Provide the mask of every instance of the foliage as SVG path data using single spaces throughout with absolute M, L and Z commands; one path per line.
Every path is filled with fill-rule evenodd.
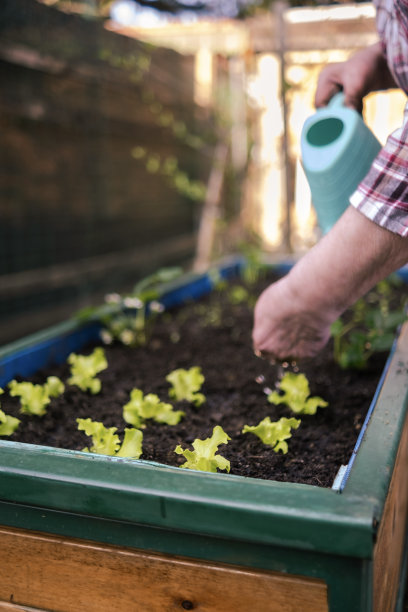
M 0 408 L 0 436 L 8 436 L 12 434 L 19 426 L 20 420 L 16 418 L 5 414 Z M 0 395 L 4 393 L 4 390 L 0 388 Z
M 175 449 L 176 453 L 185 457 L 186 461 L 181 467 L 189 469 L 212 472 L 217 472 L 217 469 L 222 470 L 230 471 L 230 462 L 220 455 L 217 455 L 218 447 L 222 444 L 227 444 L 231 438 L 224 431 L 221 426 L 215 426 L 211 437 L 204 440 L 195 439 L 192 445 L 194 449 L 193 452 L 187 449 L 183 450 L 180 444 Z
M 186 400 L 192 403 L 197 407 L 202 405 L 206 399 L 204 395 L 199 392 L 205 379 L 201 372 L 201 368 L 198 366 L 193 366 L 188 370 L 180 368 L 173 371 L 166 376 L 166 380 L 173 386 L 169 391 L 169 396 L 177 401 Z
M 105 355 L 104 349 L 100 347 L 96 347 L 92 353 L 88 356 L 71 353 L 68 357 L 68 362 L 71 366 L 71 377 L 67 380 L 68 384 L 77 386 L 83 391 L 89 390 L 92 394 L 96 394 L 100 392 L 101 388 L 101 381 L 95 376 L 100 372 L 107 368 L 108 364 Z
M 304 374 L 298 374 L 287 372 L 283 377 L 280 383 L 280 390 L 284 392 L 281 396 L 277 391 L 271 392 L 268 396 L 268 401 L 277 405 L 284 403 L 290 407 L 292 411 L 298 414 L 303 414 L 314 415 L 319 407 L 326 407 L 328 403 L 318 396 L 310 397 L 310 393 L 309 382 Z
M 21 412 L 25 414 L 29 414 L 39 416 L 43 416 L 46 412 L 46 407 L 50 402 L 52 397 L 57 397 L 64 392 L 65 387 L 61 380 L 55 376 L 51 376 L 47 378 L 46 383 L 42 385 L 24 381 L 20 383 L 13 379 L 8 385 L 11 396 L 20 396 Z
M 376 352 L 390 350 L 394 341 L 396 329 L 407 318 L 403 303 L 393 311 L 390 304 L 393 289 L 398 281 L 394 276 L 377 284 L 374 290 L 365 297 L 357 301 L 353 307 L 348 322 L 343 317 L 334 322 L 331 328 L 331 333 L 334 340 L 334 360 L 344 369 L 350 368 L 359 369 L 365 368 L 370 357 Z
M 144 395 L 142 390 L 135 388 L 130 392 L 130 400 L 123 408 L 123 417 L 126 422 L 137 427 L 143 426 L 145 420 L 152 419 L 159 423 L 164 423 L 169 425 L 173 425 L 177 424 L 185 413 L 182 411 L 174 411 L 172 405 L 161 401 L 157 395 L 151 394 Z
M 281 451 L 285 455 L 288 451 L 288 445 L 286 441 L 292 436 L 291 429 L 297 429 L 302 421 L 298 419 L 282 417 L 279 421 L 271 422 L 270 417 L 265 417 L 257 426 L 251 426 L 245 425 L 241 433 L 252 433 L 261 439 L 264 444 L 272 447 L 275 452 Z
M 164 310 L 164 306 L 158 301 L 164 288 L 164 284 L 170 282 L 180 276 L 183 269 L 177 266 L 163 268 L 139 281 L 134 287 L 130 294 L 123 296 L 116 294 L 105 297 L 111 307 L 110 311 L 100 316 L 105 328 L 102 333 L 102 338 L 105 343 L 111 343 L 114 339 L 128 346 L 142 346 L 147 343 L 154 323 L 154 315 Z
M 266 266 L 263 260 L 263 253 L 260 246 L 251 242 L 243 242 L 239 245 L 239 249 L 245 258 L 245 264 L 243 267 L 241 275 L 244 281 L 251 285 L 255 284 L 262 276 L 266 270 Z
M 126 427 L 122 444 L 121 445 L 119 437 L 116 433 L 117 427 L 106 428 L 101 422 L 93 421 L 89 418 L 85 419 L 77 418 L 78 430 L 84 431 L 86 435 L 92 437 L 92 445 L 90 448 L 86 447 L 82 451 L 121 457 L 125 457 L 137 459 L 142 455 L 142 446 L 143 434 L 140 430 Z

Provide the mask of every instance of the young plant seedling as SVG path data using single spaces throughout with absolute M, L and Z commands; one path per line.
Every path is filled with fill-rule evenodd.
M 372 355 L 376 352 L 390 350 L 393 344 L 397 327 L 406 320 L 407 316 L 403 305 L 392 311 L 390 305 L 393 287 L 397 282 L 391 277 L 377 284 L 374 290 L 369 293 L 365 298 L 358 300 L 351 310 L 351 316 L 347 322 L 340 318 L 331 325 L 331 333 L 334 340 L 334 358 L 341 368 L 363 369 Z
M 231 438 L 226 433 L 221 426 L 215 426 L 211 437 L 204 440 L 195 439 L 192 445 L 195 451 L 191 451 L 187 449 L 183 450 L 180 444 L 175 448 L 175 453 L 185 456 L 186 462 L 179 467 L 183 468 L 211 472 L 217 472 L 217 469 L 222 470 L 230 471 L 230 462 L 225 458 L 217 454 L 218 448 L 221 444 L 227 444 Z
M 142 446 L 143 434 L 140 430 L 126 427 L 122 444 L 121 445 L 119 437 L 116 433 L 117 427 L 106 428 L 101 422 L 93 421 L 89 418 L 85 419 L 78 418 L 77 421 L 79 430 L 92 438 L 92 445 L 90 448 L 86 447 L 82 450 L 85 452 L 137 459 L 142 455 Z
M 199 392 L 205 379 L 201 372 L 201 368 L 198 366 L 193 366 L 188 370 L 180 368 L 173 371 L 166 376 L 166 380 L 173 386 L 169 391 L 169 397 L 177 401 L 186 400 L 192 403 L 197 407 L 201 406 L 206 400 L 205 396 Z
M 10 436 L 18 428 L 20 421 L 18 418 L 7 415 L 0 409 L 0 436 Z M 0 395 L 4 393 L 4 389 L 0 388 Z
M 261 439 L 264 444 L 272 447 L 275 452 L 281 451 L 285 455 L 288 451 L 288 445 L 286 441 L 288 439 L 292 436 L 291 429 L 297 429 L 301 423 L 300 419 L 282 417 L 279 421 L 271 422 L 270 417 L 266 417 L 255 426 L 251 426 L 245 425 L 241 433 L 252 433 Z
M 55 376 L 51 376 L 47 378 L 46 383 L 42 385 L 24 381 L 20 383 L 13 379 L 8 385 L 10 392 L 10 396 L 16 396 L 20 397 L 21 412 L 25 414 L 29 414 L 38 416 L 42 416 L 46 413 L 46 409 L 52 398 L 58 397 L 64 392 L 65 386 L 59 378 Z
M 159 423 L 171 425 L 176 425 L 185 413 L 182 411 L 174 411 L 173 406 L 168 403 L 162 402 L 156 394 L 150 394 L 144 395 L 142 390 L 135 388 L 130 392 L 130 401 L 123 406 L 123 417 L 126 422 L 136 427 L 143 427 L 144 423 L 147 419 L 152 419 Z
M 284 393 L 281 395 L 278 391 L 274 391 L 269 394 L 267 399 L 271 403 L 278 405 L 283 403 L 289 406 L 292 411 L 298 414 L 314 415 L 319 407 L 325 407 L 329 404 L 319 396 L 309 397 L 310 393 L 309 382 L 304 374 L 298 374 L 287 372 L 283 377 L 280 383 L 280 389 Z
M 170 267 L 161 269 L 139 281 L 134 287 L 132 293 L 123 297 L 119 296 L 119 308 L 117 312 L 104 318 L 105 330 L 111 337 L 126 345 L 133 346 L 144 346 L 149 339 L 154 320 L 154 315 L 164 310 L 164 306 L 159 302 L 162 285 L 171 281 L 181 275 L 182 271 L 181 267 Z
M 71 377 L 67 380 L 68 384 L 77 386 L 83 391 L 89 391 L 93 394 L 99 393 L 101 389 L 101 381 L 95 376 L 100 372 L 107 368 L 108 364 L 105 355 L 104 348 L 98 347 L 88 356 L 71 353 L 68 358 L 68 362 L 71 366 Z

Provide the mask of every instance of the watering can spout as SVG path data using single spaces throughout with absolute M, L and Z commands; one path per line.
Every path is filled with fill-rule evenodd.
M 302 164 L 311 189 L 312 202 L 316 212 L 319 225 L 323 233 L 327 233 L 348 206 L 350 197 L 369 170 L 373 161 L 382 146 L 364 122 L 360 114 L 355 110 L 344 106 L 344 93 L 339 91 L 330 101 L 326 107 L 318 109 L 304 124 L 301 136 L 301 146 Z

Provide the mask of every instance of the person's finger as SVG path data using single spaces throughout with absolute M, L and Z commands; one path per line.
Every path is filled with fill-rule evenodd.
M 333 96 L 337 93 L 342 90 L 341 69 L 340 64 L 330 64 L 323 69 L 320 74 L 318 80 L 315 95 L 315 103 L 316 109 L 327 105 Z

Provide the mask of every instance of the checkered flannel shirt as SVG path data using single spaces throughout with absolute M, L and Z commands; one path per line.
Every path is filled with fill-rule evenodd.
M 392 133 L 374 161 L 369 172 L 350 199 L 350 203 L 372 221 L 401 236 L 408 236 L 408 102 L 405 107 L 403 124 L 399 129 Z M 377 11 L 377 28 L 382 41 L 388 64 L 396 82 L 404 92 L 408 94 L 408 0 L 377 0 L 375 3 Z

